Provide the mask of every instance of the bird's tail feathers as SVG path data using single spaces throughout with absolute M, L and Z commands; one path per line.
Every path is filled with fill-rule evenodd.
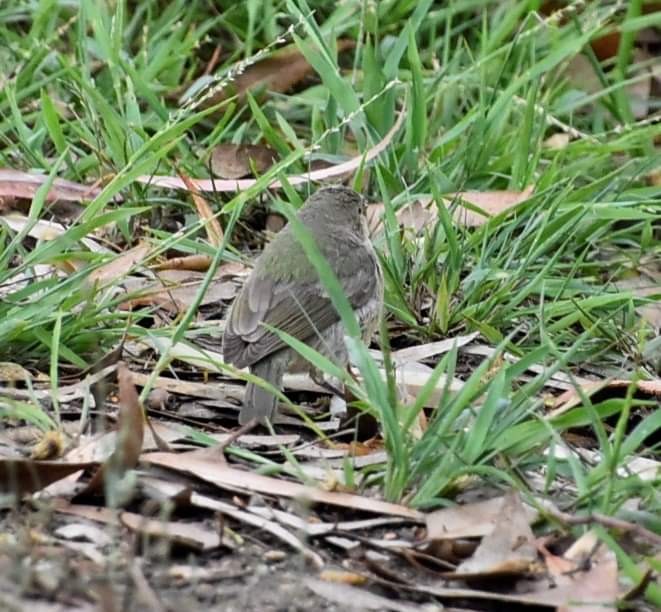
M 278 400 L 276 396 L 269 391 L 252 383 L 247 384 L 244 403 L 239 415 L 239 423 L 243 425 L 255 417 L 263 423 L 274 415 Z M 251 373 L 266 381 L 278 390 L 282 387 L 282 381 L 286 367 L 286 361 L 275 356 L 271 356 L 251 366 Z

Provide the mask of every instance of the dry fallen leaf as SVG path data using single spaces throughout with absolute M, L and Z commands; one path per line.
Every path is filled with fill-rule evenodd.
M 39 440 L 31 450 L 30 458 L 34 460 L 44 460 L 56 458 L 61 456 L 65 447 L 66 441 L 62 432 L 57 430 L 52 431 L 47 431 Z
M 188 176 L 179 171 L 179 175 L 185 184 L 191 195 L 201 220 L 205 222 L 205 228 L 209 241 L 212 246 L 219 247 L 223 239 L 223 231 L 218 219 L 205 199 L 201 195 L 198 188 Z
M 518 494 L 513 492 L 505 496 L 501 508 L 499 517 L 493 527 L 492 532 L 485 536 L 472 556 L 457 567 L 456 571 L 451 574 L 453 578 L 484 577 L 507 575 L 526 575 L 539 570 L 539 565 L 537 561 L 537 549 L 534 536 L 529 524 L 529 511 L 523 504 Z
M 485 536 L 495 531 L 503 517 L 504 507 L 509 497 L 503 496 L 484 501 L 450 507 L 431 512 L 426 517 L 428 539 L 433 540 L 443 540 Z M 525 524 L 532 524 L 538 517 L 537 511 L 525 505 Z
M 562 150 L 566 148 L 569 144 L 571 140 L 571 134 L 564 132 L 557 132 L 544 140 L 542 144 L 543 148 L 551 150 Z
M 72 522 L 59 527 L 54 531 L 55 535 L 63 539 L 78 540 L 82 539 L 94 543 L 100 547 L 106 546 L 112 544 L 113 540 L 111 536 L 105 531 L 97 526 L 89 523 Z
M 273 165 L 276 160 L 274 151 L 268 147 L 261 145 L 235 144 L 228 143 L 217 145 L 213 150 L 210 162 L 211 168 L 215 175 L 224 179 L 234 179 L 249 176 L 255 174 L 260 175 Z
M 622 379 L 611 379 L 613 380 L 586 381 L 580 385 L 582 393 L 588 397 L 599 391 L 607 388 L 627 390 L 625 389 L 634 383 L 639 391 L 654 397 L 661 398 L 661 379 L 645 380 L 640 380 L 635 382 Z M 545 419 L 552 419 L 564 413 L 570 409 L 582 403 L 582 399 L 576 388 L 572 387 L 560 395 L 556 398 L 553 406 L 553 410 L 546 415 Z
M 423 514 L 405 506 L 358 495 L 325 491 L 290 481 L 271 477 L 231 467 L 218 461 L 202 458 L 192 453 L 171 454 L 167 453 L 148 453 L 141 458 L 143 462 L 193 474 L 194 475 L 221 488 L 265 494 L 288 498 L 294 498 L 314 503 L 320 503 L 394 516 L 400 516 L 416 520 L 423 520 Z
M 594 531 L 588 531 L 565 552 L 562 559 L 571 565 L 570 569 L 558 562 L 553 563 L 546 559 L 547 570 L 554 580 L 558 590 L 567 593 L 566 601 L 558 608 L 558 612 L 602 612 L 608 609 L 615 609 L 619 594 L 617 561 L 614 553 L 600 542 Z
M 21 365 L 11 362 L 0 362 L 0 383 L 11 383 L 31 381 L 33 378 L 32 374 Z
M 250 91 L 252 95 L 258 95 L 266 91 L 285 93 L 313 72 L 313 68 L 298 49 L 294 45 L 275 51 L 270 57 L 256 62 L 246 67 L 241 73 L 234 76 L 229 84 L 204 102 L 205 107 L 212 106 L 236 94 L 242 100 L 245 96 L 246 92 Z M 337 44 L 337 51 L 341 52 L 355 46 L 355 41 L 348 39 L 338 39 Z
M 149 245 L 143 243 L 110 260 L 110 261 L 91 272 L 88 279 L 91 284 L 101 287 L 118 279 L 123 277 L 130 271 L 132 267 L 144 260 L 150 249 Z
M 522 191 L 512 191 L 508 190 L 500 191 L 489 191 L 485 192 L 471 191 L 460 192 L 456 194 L 459 199 L 474 205 L 488 214 L 484 216 L 460 205 L 455 211 L 454 216 L 454 220 L 466 226 L 473 227 L 482 225 L 488 221 L 491 216 L 495 216 L 514 207 L 530 198 L 533 192 L 533 187 L 528 187 Z
M 647 274 L 642 274 L 625 278 L 614 283 L 617 288 L 622 291 L 629 291 L 638 298 L 645 298 L 650 300 L 650 303 L 644 304 L 636 307 L 636 312 L 657 332 L 661 332 L 661 273 L 658 271 L 647 270 Z
M 119 362 L 117 370 L 119 393 L 119 410 L 116 446 L 112 454 L 93 476 L 83 494 L 96 492 L 102 488 L 104 484 L 108 485 L 111 481 L 118 480 L 129 470 L 136 466 L 142 449 L 144 433 L 144 414 L 130 371 L 124 363 Z
M 190 256 L 177 257 L 165 260 L 153 266 L 152 269 L 155 270 L 175 269 L 197 271 L 206 271 L 211 264 L 212 258 L 205 255 L 188 255 Z
M 340 605 L 341 609 L 370 611 L 368 610 L 400 612 L 430 612 L 436 610 L 440 612 L 443 608 L 439 606 L 421 606 L 412 602 L 400 601 L 391 597 L 382 596 L 349 584 L 339 584 L 313 578 L 305 578 L 305 585 L 317 595 L 329 601 Z
M 400 111 L 395 123 L 383 139 L 363 154 L 354 157 L 345 162 L 326 168 L 311 171 L 304 174 L 294 175 L 286 177 L 287 182 L 292 186 L 312 183 L 350 174 L 377 157 L 387 148 L 402 125 L 406 116 L 406 112 Z M 234 193 L 253 187 L 259 179 L 237 179 L 233 180 L 225 179 L 190 179 L 198 190 L 208 192 L 227 192 Z M 136 182 L 147 185 L 173 189 L 188 189 L 187 184 L 178 177 L 164 176 L 145 175 L 135 178 Z M 283 186 L 278 179 L 268 185 L 268 189 L 278 189 Z
M 95 464 L 87 462 L 41 461 L 35 461 L 28 459 L 0 458 L 0 494 L 13 494 L 20 497 L 26 493 L 37 491 L 76 472 L 90 468 Z
M 0 197 L 13 197 L 29 199 L 34 198 L 38 189 L 47 182 L 48 176 L 41 174 L 36 174 L 10 169 L 0 169 Z M 46 201 L 50 202 L 58 200 L 81 202 L 93 199 L 101 192 L 100 188 L 77 183 L 63 179 L 56 178 L 53 182 L 46 197 Z
M 457 349 L 471 342 L 479 335 L 479 331 L 470 334 L 461 336 L 451 337 L 444 340 L 435 342 L 418 345 L 397 350 L 392 352 L 391 357 L 392 362 L 398 366 L 411 362 L 416 362 L 448 352 L 456 345 Z
M 156 281 L 141 277 L 133 277 L 126 280 L 123 285 L 129 293 L 137 293 L 138 295 L 120 304 L 120 309 L 131 310 L 140 306 L 156 306 L 173 313 L 177 313 L 187 309 L 191 305 L 204 278 L 204 274 L 191 271 L 171 269 L 158 272 L 158 277 Z M 217 276 L 211 282 L 199 305 L 203 306 L 233 299 L 238 291 L 238 285 L 231 280 L 222 280 Z
M 482 192 L 476 191 L 457 192 L 444 197 L 444 204 L 449 208 L 455 199 L 460 200 L 453 213 L 453 219 L 457 224 L 469 227 L 476 227 L 485 224 L 490 218 L 508 210 L 529 199 L 533 192 L 533 188 L 529 187 L 521 191 L 499 190 Z M 409 229 L 416 233 L 436 222 L 438 215 L 435 201 L 429 198 L 412 202 L 407 204 L 397 211 L 396 216 L 401 227 Z M 369 205 L 367 214 L 369 230 L 372 235 L 376 235 L 382 230 L 383 224 L 384 204 L 379 203 Z M 484 215 L 469 209 L 462 201 L 482 210 Z
M 28 235 L 38 240 L 52 240 L 64 234 L 69 228 L 63 224 L 53 221 L 48 221 L 41 219 L 35 223 L 30 221 L 26 216 L 15 213 L 11 213 L 0 217 L 0 221 L 5 223 L 14 231 L 19 232 L 28 227 Z M 111 254 L 110 250 L 88 237 L 84 237 L 79 240 L 87 248 L 91 251 L 96 253 Z M 80 268 L 79 260 L 72 257 L 65 262 L 72 262 L 74 269 Z
M 367 582 L 367 578 L 360 574 L 343 570 L 331 569 L 326 569 L 319 574 L 319 578 L 324 581 L 338 584 L 361 585 L 365 584 Z
M 221 538 L 218 530 L 202 523 L 194 523 L 178 521 L 166 521 L 151 519 L 135 513 L 123 512 L 119 517 L 122 524 L 132 530 L 153 538 L 169 540 L 176 544 L 201 552 L 218 548 L 221 544 L 227 547 L 234 548 L 233 542 L 228 538 Z

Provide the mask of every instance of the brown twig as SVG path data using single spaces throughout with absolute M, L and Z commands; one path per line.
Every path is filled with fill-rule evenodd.
M 630 532 L 650 542 L 656 546 L 661 546 L 661 536 L 646 528 L 639 524 L 608 516 L 595 512 L 582 516 L 577 516 L 566 513 L 556 509 L 547 508 L 546 511 L 551 517 L 564 524 L 570 526 L 591 524 L 595 523 L 607 528 L 620 530 L 626 532 Z
M 223 454 L 226 448 L 240 437 L 253 429 L 257 426 L 259 422 L 257 418 L 252 418 L 251 420 L 239 427 L 235 430 L 229 434 L 228 438 L 221 443 L 218 448 L 219 452 Z

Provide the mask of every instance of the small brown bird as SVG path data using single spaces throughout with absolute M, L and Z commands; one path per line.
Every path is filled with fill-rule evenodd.
M 226 362 L 240 368 L 249 367 L 251 373 L 267 381 L 280 390 L 285 371 L 314 371 L 313 367 L 263 324 L 283 331 L 310 346 L 340 366 L 346 366 L 349 360 L 344 338 L 344 327 L 317 273 L 291 229 L 288 225 L 265 247 L 246 283 L 231 307 L 223 337 L 223 354 Z M 364 340 L 368 342 L 379 323 L 383 302 L 383 276 L 377 256 L 369 239 L 366 217 L 366 200 L 350 188 L 335 186 L 320 189 L 308 199 L 298 213 L 299 220 L 305 225 L 340 282 L 343 289 L 358 318 Z M 256 417 L 263 422 L 273 416 L 278 398 L 262 388 L 249 382 L 246 389 L 245 400 L 238 421 L 243 424 Z

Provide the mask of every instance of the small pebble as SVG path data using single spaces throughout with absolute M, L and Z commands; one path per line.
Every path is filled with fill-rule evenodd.
M 272 563 L 281 561 L 287 558 L 287 554 L 283 551 L 279 550 L 269 550 L 264 552 L 262 556 L 263 560 Z

